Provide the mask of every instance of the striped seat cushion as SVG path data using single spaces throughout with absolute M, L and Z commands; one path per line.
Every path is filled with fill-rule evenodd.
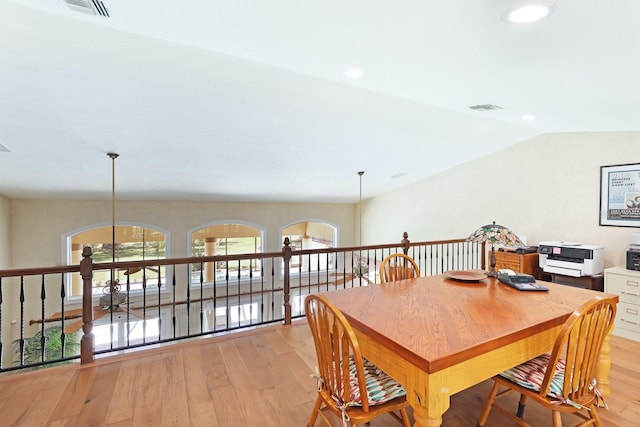
M 501 373 L 500 376 L 504 377 L 517 384 L 524 387 L 535 391 L 539 391 L 546 372 L 549 361 L 549 355 L 545 354 L 537 357 L 515 367 Z M 547 395 L 551 397 L 558 398 L 562 398 L 562 390 L 565 372 L 566 368 L 564 360 L 560 359 L 556 366 L 556 370 Z
M 370 405 L 375 406 L 405 395 L 406 395 L 405 389 L 398 383 L 366 359 L 363 359 L 365 379 L 368 400 Z M 351 399 L 351 403 L 361 407 L 362 400 L 357 381 L 355 364 L 352 358 L 350 358 Z

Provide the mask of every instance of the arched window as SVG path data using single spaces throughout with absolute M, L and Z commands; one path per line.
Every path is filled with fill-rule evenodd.
M 83 247 L 90 246 L 93 254 L 92 258 L 94 263 L 111 262 L 115 256 L 115 261 L 131 261 L 161 259 L 166 259 L 167 233 L 159 229 L 152 228 L 144 225 L 134 224 L 136 225 L 116 225 L 114 229 L 111 225 L 93 227 L 83 231 L 75 232 L 66 236 L 67 244 L 67 262 L 71 264 L 77 264 L 81 261 Z M 143 275 L 164 276 L 163 272 L 151 268 L 146 272 L 138 271 L 129 273 L 130 290 L 134 293 L 142 288 Z M 102 294 L 102 288 L 108 285 L 111 273 L 107 271 L 96 271 L 93 278 L 94 284 L 94 294 Z M 71 275 L 68 297 L 77 297 L 82 295 L 82 281 L 80 275 Z M 115 271 L 116 279 L 122 282 L 126 279 L 125 272 Z
M 331 224 L 317 220 L 308 220 L 291 224 L 282 229 L 282 242 L 287 236 L 290 240 L 292 249 L 296 250 L 309 249 L 319 249 L 336 247 L 337 239 L 337 227 Z M 304 255 L 291 258 L 290 270 L 291 274 L 323 271 L 333 269 L 335 259 L 333 253 L 327 256 L 314 254 L 316 255 Z
M 222 221 L 208 224 L 191 232 L 191 256 L 231 255 L 257 253 L 263 253 L 264 230 L 253 224 L 243 223 L 236 221 Z M 259 260 L 248 259 L 237 262 L 218 262 L 214 263 L 210 262 L 201 265 L 197 264 L 192 265 L 192 282 L 199 283 L 201 275 L 204 283 L 222 282 L 229 277 L 244 279 L 251 277 L 258 277 L 262 275 L 262 264 Z

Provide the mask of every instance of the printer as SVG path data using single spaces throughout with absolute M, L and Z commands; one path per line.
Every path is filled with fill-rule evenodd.
M 640 233 L 632 233 L 631 238 L 630 246 L 628 250 L 626 256 L 626 269 L 631 270 L 640 271 Z
M 603 273 L 604 267 L 604 248 L 601 246 L 587 245 L 579 243 L 566 242 L 562 241 L 547 241 L 539 243 L 538 251 L 539 255 L 539 266 L 544 272 L 576 277 L 597 275 Z

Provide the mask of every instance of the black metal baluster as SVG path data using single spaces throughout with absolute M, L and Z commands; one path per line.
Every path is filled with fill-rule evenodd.
M 242 322 L 241 315 L 241 306 L 242 308 L 241 301 L 241 260 L 238 260 L 237 269 L 237 307 L 238 323 L 238 327 L 241 326 Z
M 307 260 L 303 254 L 298 255 L 297 278 L 297 289 L 301 289 L 303 285 L 302 276 L 305 264 L 308 263 L 308 258 Z M 291 293 L 295 293 L 295 286 L 289 290 Z M 291 273 L 291 261 L 288 267 Z M 290 260 L 293 261 L 293 255 Z M 290 285 L 293 286 L 293 283 L 290 282 Z M 294 298 L 294 295 L 291 295 L 291 298 Z M 306 285 L 309 286 L 309 284 Z
M 213 273 L 213 288 L 212 292 L 213 300 L 213 331 L 217 331 L 217 262 L 214 262 L 213 265 L 214 272 Z
M 377 273 L 379 268 L 378 263 L 378 250 L 374 251 L 374 264 L 373 281 L 374 283 L 378 283 L 377 278 Z
M 25 342 L 24 335 L 24 303 L 25 299 L 24 292 L 24 276 L 20 276 L 20 294 L 19 298 L 20 304 L 20 330 L 19 347 L 20 353 L 19 358 L 20 362 L 20 366 L 24 366 L 24 346 Z
M 131 274 L 126 274 L 126 299 L 127 303 L 126 318 L 127 334 L 126 339 L 127 347 L 130 346 L 130 337 L 133 326 L 131 325 L 130 316 L 131 303 L 130 300 L 130 280 Z M 126 270 L 129 271 L 131 270 Z
M 113 298 L 114 290 L 116 289 L 116 285 L 114 281 L 114 271 L 112 268 L 110 271 L 110 278 L 109 301 L 109 305 L 108 309 L 110 313 L 109 312 L 110 324 L 110 349 L 114 348 L 113 342 L 114 340 L 114 311 Z
M 261 321 L 264 322 L 265 320 L 265 289 L 264 266 L 264 259 L 261 259 L 259 264 L 260 276 L 260 305 Z
M 60 335 L 61 347 L 61 358 L 65 356 L 66 352 L 66 334 L 64 333 L 65 327 L 65 300 L 66 294 L 65 279 L 65 275 L 63 272 L 61 275 L 61 285 L 60 289 L 61 305 L 61 331 Z
M 329 272 L 331 264 L 330 252 L 327 252 L 325 258 L 326 272 L 325 270 L 326 280 L 326 290 L 328 290 L 329 284 Z
M 344 252 L 342 252 L 342 266 L 343 264 L 342 271 L 343 275 L 342 276 L 343 280 L 342 284 L 344 289 L 345 287 L 346 289 L 346 272 L 347 258 L 346 251 Z M 337 281 L 337 277 L 336 275 L 336 279 Z
M 318 285 L 321 281 L 321 254 L 317 254 L 317 258 L 316 256 L 317 261 L 316 263 L 317 267 L 316 276 L 317 276 L 315 289 L 318 289 Z M 302 301 L 303 297 L 302 292 L 302 290 L 300 290 L 300 294 L 298 300 L 300 304 L 299 307 L 303 307 Z M 308 280 L 311 286 L 311 273 Z
M 45 276 L 43 273 L 41 276 L 41 292 L 40 296 L 41 302 L 41 317 L 42 321 L 41 326 L 40 349 L 41 357 L 40 355 L 41 362 L 45 362 L 46 359 L 45 352 L 46 339 L 45 334 L 45 301 L 46 297 L 45 284 Z
M 275 316 L 275 265 L 276 263 L 272 257 L 271 264 L 271 311 L 272 315 L 271 316 L 271 320 L 274 320 Z
M 226 309 L 225 314 L 226 320 L 225 329 L 228 329 L 230 324 L 230 310 L 229 299 L 230 301 L 229 294 L 230 289 L 229 286 L 229 262 L 228 259 L 225 263 L 225 284 L 226 288 L 225 301 L 225 305 Z
M 204 317 L 203 306 L 204 302 L 203 299 L 204 293 L 203 295 L 204 273 L 204 265 L 201 261 L 200 266 L 200 283 L 199 281 L 200 289 L 200 311 L 199 315 L 200 325 L 200 333 L 203 333 L 204 329 Z
M 253 268 L 253 259 L 249 259 L 249 314 L 249 323 L 251 324 L 255 323 L 253 321 L 253 272 L 252 274 Z
M 451 264 L 450 249 L 450 245 L 448 244 L 444 244 L 443 247 L 443 251 L 445 252 L 444 261 L 443 272 L 450 269 Z
M 158 271 L 158 301 L 157 305 L 158 311 L 157 316 L 158 316 L 157 320 L 158 330 L 158 340 L 162 340 L 162 328 L 161 305 L 161 286 L 162 288 L 161 275 L 162 268 L 159 264 L 157 267 Z
M 147 302 L 146 295 L 147 286 L 146 275 L 146 268 L 142 267 L 142 276 L 143 298 L 143 304 L 142 308 L 143 312 L 142 329 L 143 331 L 142 336 L 142 340 L 144 344 L 146 341 L 146 305 L 146 300 Z
M 187 320 L 186 318 L 187 324 L 187 336 L 191 335 L 190 334 L 190 323 L 191 301 L 191 276 L 188 282 L 187 281 L 186 292 L 186 306 Z
M 172 333 L 172 338 L 176 338 L 176 284 L 177 284 L 176 280 L 175 265 L 172 274 Z M 192 279 L 191 276 L 190 264 L 187 269 L 187 274 L 188 276 L 187 281 L 188 287 Z

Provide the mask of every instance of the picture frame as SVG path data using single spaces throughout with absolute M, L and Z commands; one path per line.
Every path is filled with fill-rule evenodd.
M 640 163 L 627 164 L 600 166 L 600 226 L 640 227 Z

